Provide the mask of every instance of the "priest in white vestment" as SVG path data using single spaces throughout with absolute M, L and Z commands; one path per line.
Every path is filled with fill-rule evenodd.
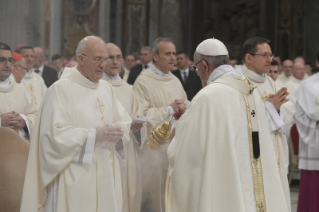
M 135 93 L 142 101 L 142 106 L 146 116 L 147 122 L 147 138 L 140 152 L 140 158 L 143 195 L 142 198 L 142 208 L 143 208 L 150 193 L 151 199 L 155 212 L 164 212 L 164 196 L 165 184 L 168 166 L 167 155 L 166 151 L 169 144 L 168 141 L 165 146 L 153 152 L 147 145 L 150 133 L 154 128 L 158 124 L 165 120 L 170 120 L 174 112 L 178 106 L 183 107 L 188 103 L 187 96 L 179 79 L 169 72 L 173 70 L 174 66 L 176 50 L 175 46 L 171 39 L 167 38 L 158 38 L 153 42 L 152 49 L 153 63 L 150 68 L 143 70 L 135 82 L 133 86 Z
M 129 132 L 131 120 L 126 111 L 118 101 L 115 92 L 110 84 L 102 80 L 103 71 L 108 60 L 106 45 L 100 38 L 93 36 L 87 36 L 80 41 L 76 50 L 78 61 L 77 67 L 66 68 L 61 78 L 49 88 L 44 100 L 40 107 L 37 122 L 31 144 L 22 199 L 21 212 L 39 211 L 52 212 L 88 212 L 94 211 L 103 212 L 107 211 L 122 212 L 122 194 L 119 161 L 118 157 L 125 158 L 125 149 L 123 152 L 123 142 L 129 141 Z
M 21 83 L 25 88 L 30 96 L 33 103 L 38 108 L 39 108 L 43 98 L 47 89 L 47 88 L 42 77 L 34 72 L 33 66 L 34 62 L 34 51 L 32 47 L 30 46 L 24 46 L 19 49 L 18 50 L 18 54 L 19 53 L 25 58 L 26 62 L 26 67 L 28 71 L 23 78 L 21 82 Z
M 120 160 L 123 200 L 123 207 L 122 212 L 130 212 L 141 211 L 141 206 L 142 192 L 141 181 L 140 164 L 138 156 L 138 152 L 145 140 L 146 134 L 146 127 L 142 128 L 144 123 L 132 123 L 130 133 L 130 140 L 125 146 L 126 160 Z M 125 81 L 121 79 L 119 75 L 123 61 L 122 52 L 120 48 L 113 43 L 107 43 L 109 63 L 106 66 L 105 71 L 102 78 L 112 85 L 115 91 L 117 98 L 133 120 L 134 118 L 143 117 L 143 111 L 140 105 L 138 98 L 136 97 L 131 85 L 130 85 Z
M 277 89 L 275 82 L 266 74 L 268 71 L 273 58 L 273 54 L 269 45 L 269 40 L 257 37 L 251 37 L 243 45 L 242 56 L 245 66 L 238 66 L 242 72 L 250 81 L 256 85 L 261 99 L 264 103 L 267 117 L 270 128 L 270 132 L 271 140 L 275 147 L 275 153 L 277 157 L 277 161 L 280 172 L 283 188 L 285 192 L 287 206 L 290 212 L 291 203 L 290 202 L 290 192 L 288 180 L 287 178 L 289 162 L 289 150 L 286 137 L 286 133 L 290 128 L 293 122 L 294 107 L 286 98 L 288 94 L 286 88 Z
M 288 80 L 291 75 L 292 75 L 293 61 L 289 59 L 288 59 L 283 62 L 282 70 L 283 70 L 281 74 L 279 75 L 277 80 L 282 84 L 285 84 Z
M 190 105 L 180 119 L 176 126 L 176 135 L 168 149 L 168 156 L 170 167 L 168 174 L 166 193 L 166 212 L 184 212 L 205 211 L 222 212 L 226 211 L 247 212 L 287 212 L 288 210 L 276 158 L 274 144 L 270 142 L 271 138 L 265 108 L 258 92 L 255 91 L 256 86 L 246 79 L 239 70 L 235 70 L 230 64 L 227 50 L 223 43 L 216 39 L 208 39 L 199 44 L 194 55 L 195 67 L 191 68 L 196 71 L 205 87 L 194 97 Z
M 304 79 L 305 75 L 305 68 L 304 64 L 300 63 L 301 62 L 296 62 L 295 64 L 294 62 L 292 74 L 289 78 L 287 82 L 285 83 L 285 87 L 287 87 L 289 93 L 288 98 L 294 105 L 296 102 L 296 100 L 295 93 L 299 86 L 302 80 Z
M 319 195 L 319 128 L 319 73 L 317 73 L 302 82 L 296 92 L 296 110 L 295 119 L 299 135 L 299 168 L 301 171 L 298 204 L 298 212 L 314 212 L 319 211 L 319 203 L 318 199 Z
M 15 64 L 14 64 L 16 59 L 18 65 L 23 56 L 16 54 L 15 52 L 15 57 L 13 59 L 13 55 L 9 46 L 3 43 L 0 43 L 0 98 L 1 102 L 0 107 L 0 127 L 9 127 L 15 130 L 22 138 L 26 140 L 30 140 L 31 130 L 34 125 L 36 117 L 37 110 L 36 106 L 32 104 L 31 100 L 24 88 L 20 84 L 16 83 L 12 77 L 10 77 Z
M 19 53 L 13 52 L 13 57 L 15 60 L 16 61 L 13 67 L 11 76 L 14 80 L 17 83 L 21 83 L 21 81 L 25 75 L 28 69 L 26 67 L 26 62 L 24 58 Z

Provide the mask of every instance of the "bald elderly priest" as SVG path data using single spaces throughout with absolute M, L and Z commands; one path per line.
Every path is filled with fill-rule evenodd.
M 16 83 L 14 79 L 10 76 L 14 67 L 15 61 L 20 61 L 23 57 L 15 52 L 15 59 L 9 46 L 4 43 L 0 43 L 0 97 L 1 101 L 0 108 L 0 127 L 9 127 L 17 131 L 22 138 L 29 140 L 32 126 L 33 126 L 35 121 L 37 108 L 34 104 L 32 104 L 31 100 L 25 89 L 20 84 Z
M 176 134 L 168 149 L 169 170 L 166 191 L 166 212 L 222 211 L 251 212 L 287 212 L 288 210 L 277 164 L 273 143 L 269 142 L 271 138 L 265 108 L 255 85 L 245 78 L 239 70 L 235 70 L 229 63 L 228 51 L 222 42 L 216 39 L 208 39 L 199 44 L 194 55 L 195 71 L 198 67 L 198 73 L 205 87 L 194 97 L 189 107 L 181 117 L 176 127 Z
M 82 39 L 79 43 L 76 52 L 78 63 L 77 67 L 65 69 L 61 79 L 52 85 L 49 89 L 40 108 L 36 126 L 34 131 L 35 135 L 32 139 L 22 199 L 21 212 L 41 211 L 50 212 L 89 212 L 93 211 L 100 212 L 104 211 L 122 212 L 122 194 L 119 161 L 118 157 L 123 156 L 123 142 L 128 141 L 131 119 L 121 104 L 117 101 L 115 92 L 110 84 L 100 80 L 108 57 L 106 45 L 99 37 L 91 36 Z

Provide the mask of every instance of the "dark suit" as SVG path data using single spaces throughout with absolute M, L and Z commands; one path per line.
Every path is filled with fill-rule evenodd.
M 186 80 L 186 83 L 184 82 L 180 72 L 180 70 L 176 70 L 171 73 L 173 74 L 180 80 L 187 95 L 188 100 L 191 101 L 194 96 L 202 89 L 202 84 L 200 78 L 193 72 L 189 70 L 188 76 Z
M 43 79 L 47 87 L 50 87 L 54 82 L 58 80 L 57 73 L 58 72 L 54 69 L 46 66 L 44 66 L 42 74 Z
M 142 72 L 143 68 L 142 64 L 139 64 L 131 68 L 128 78 L 127 83 L 133 85 L 135 81 L 141 72 Z

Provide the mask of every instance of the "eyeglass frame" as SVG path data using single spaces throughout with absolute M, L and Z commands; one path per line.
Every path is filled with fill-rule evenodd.
M 198 69 L 197 65 L 205 59 L 201 59 L 200 61 L 195 64 L 191 66 L 190 70 L 195 73 L 199 72 L 198 71 Z
M 106 64 L 109 62 L 109 58 L 102 59 L 101 61 L 97 61 L 96 59 L 92 58 L 95 64 L 99 65 L 102 64 L 103 60 Z M 89 58 L 91 58 L 85 54 L 80 54 Z
M 111 56 L 107 58 L 111 61 L 115 61 L 113 62 L 118 61 L 120 62 L 123 61 L 123 56 L 115 56 L 117 57 L 113 56 Z
M 0 57 L 0 59 L 3 58 L 7 60 L 5 62 L 1 62 L 0 60 L 0 64 L 4 64 L 3 65 L 7 63 L 8 61 L 10 65 L 14 65 L 16 61 L 13 57 L 8 58 L 4 57 Z M 9 59 L 12 59 L 12 62 L 9 61 Z
M 262 54 L 248 53 L 253 56 L 258 55 L 262 57 L 264 59 L 266 59 L 269 57 L 272 61 L 275 56 L 274 54 L 269 55 L 267 54 Z M 266 56 L 267 58 L 265 58 Z
M 28 69 L 24 67 L 19 64 L 17 65 L 20 66 L 23 70 L 24 68 L 25 73 L 29 72 L 28 71 Z

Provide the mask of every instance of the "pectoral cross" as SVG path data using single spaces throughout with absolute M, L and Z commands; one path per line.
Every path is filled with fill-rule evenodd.
M 254 118 L 255 116 L 255 112 L 256 111 L 252 110 L 251 114 Z
M 267 93 L 264 89 L 263 95 L 261 97 L 262 100 L 265 101 L 267 97 Z
M 27 88 L 32 94 L 34 92 L 34 88 L 31 83 Z
M 99 110 L 102 115 L 104 113 L 105 105 L 102 103 L 101 102 L 99 99 L 100 98 L 97 98 L 95 107 Z

